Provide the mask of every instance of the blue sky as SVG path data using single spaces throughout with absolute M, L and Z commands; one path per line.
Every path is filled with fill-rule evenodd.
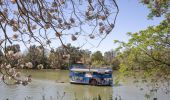
M 137 32 L 143 29 L 146 29 L 148 26 L 157 25 L 164 19 L 162 18 L 154 18 L 153 20 L 149 20 L 148 21 L 147 16 L 149 13 L 149 9 L 145 6 L 139 2 L 141 0 L 117 0 L 118 2 L 117 1 L 120 10 L 116 23 L 116 25 L 114 29 L 100 45 L 99 47 L 90 49 L 93 52 L 99 50 L 104 53 L 106 51 L 108 51 L 112 49 L 114 49 L 118 46 L 112 42 L 115 40 L 128 41 L 128 37 L 129 38 L 126 34 L 128 32 Z M 83 48 L 88 48 L 88 45 L 87 45 Z

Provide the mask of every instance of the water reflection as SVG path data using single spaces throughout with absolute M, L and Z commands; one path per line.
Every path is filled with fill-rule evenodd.
M 26 86 L 18 85 L 11 86 L 7 86 L 2 83 L 0 83 L 0 100 L 6 100 L 7 98 L 10 100 L 43 100 L 43 98 L 46 100 L 59 100 L 63 98 L 62 100 L 76 100 L 74 99 L 81 100 L 92 100 L 99 95 L 101 96 L 102 100 L 111 100 L 111 98 L 115 100 L 116 97 L 117 99 L 118 100 L 121 98 L 123 100 L 153 100 L 153 98 L 147 99 L 145 98 L 145 94 L 148 92 L 147 87 L 144 87 L 144 90 L 141 90 L 137 87 L 131 82 L 121 83 L 121 85 L 110 87 L 104 87 L 106 86 L 101 87 L 97 86 L 81 85 L 70 84 L 69 82 L 68 71 L 54 71 L 56 70 L 40 71 L 26 70 L 22 72 L 27 75 L 32 73 L 33 79 L 32 83 Z M 170 94 L 165 94 L 160 90 L 152 97 L 156 97 L 160 100 L 169 100 L 170 96 Z M 57 83 L 59 82 L 65 82 L 63 83 Z
M 76 97 L 79 98 L 83 99 L 84 100 L 91 100 L 93 98 L 98 97 L 98 95 L 100 95 L 102 99 L 103 100 L 109 100 L 110 97 L 111 99 L 112 91 L 112 87 L 100 87 L 85 85 L 81 86 L 83 85 L 73 85 L 72 83 L 72 85 L 64 90 L 68 91 L 72 91 L 70 92 L 75 93 Z
M 39 71 L 27 70 L 22 72 L 25 74 L 32 74 L 33 78 L 33 80 L 30 85 L 24 86 L 20 85 L 14 86 L 7 86 L 1 83 L 0 88 L 0 100 L 6 100 L 7 98 L 10 100 L 26 100 L 24 99 L 31 100 L 43 100 L 43 98 L 46 100 L 60 100 L 62 97 L 63 99 L 64 100 L 76 100 L 74 99 L 83 100 L 90 100 L 93 98 L 99 96 L 97 95 L 101 95 L 102 99 L 103 100 L 108 100 L 110 97 L 112 93 L 112 87 L 100 87 L 85 85 L 78 85 L 70 84 L 69 82 L 68 71 L 50 71 L 52 70 L 46 71 Z M 63 83 L 56 83 L 58 82 L 65 82 Z

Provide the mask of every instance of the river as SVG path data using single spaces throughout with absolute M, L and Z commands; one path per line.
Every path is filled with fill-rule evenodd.
M 70 84 L 69 81 L 69 76 L 68 78 L 69 73 L 68 71 L 64 71 L 58 70 L 59 71 L 53 70 L 25 70 L 21 72 L 25 74 L 26 75 L 30 74 L 34 77 L 32 81 L 29 85 L 25 86 L 19 85 L 8 86 L 1 82 L 0 83 L 0 100 L 92 100 L 100 95 L 102 100 L 112 100 L 110 99 L 116 100 L 117 97 L 117 100 L 153 100 L 153 98 L 158 98 L 158 100 L 170 100 L 170 94 L 166 94 L 161 90 L 157 90 L 159 91 L 151 96 L 151 97 L 145 94 L 148 92 L 147 87 L 144 87 L 144 89 L 141 89 L 139 84 L 134 84 L 127 79 L 129 81 L 121 82 L 120 85 L 109 87 L 101 86 L 103 87 L 98 86 L 80 85 Z M 65 83 L 60 83 L 63 82 Z

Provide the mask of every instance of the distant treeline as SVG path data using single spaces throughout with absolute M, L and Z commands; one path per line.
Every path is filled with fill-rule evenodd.
M 20 68 L 40 69 L 68 69 L 70 65 L 75 63 L 80 62 L 84 63 L 85 65 L 89 65 L 95 67 L 97 67 L 105 65 L 109 66 L 115 69 L 118 69 L 119 65 L 119 63 L 117 59 L 115 57 L 117 54 L 118 53 L 112 50 L 111 50 L 103 54 L 99 51 L 97 51 L 93 53 L 90 51 L 86 49 L 86 50 L 81 49 L 78 47 L 72 46 L 71 44 L 67 44 L 66 47 L 61 46 L 55 49 L 48 50 L 42 46 L 38 46 L 34 45 L 30 46 L 25 52 L 21 53 L 20 46 L 17 44 L 14 45 L 6 47 L 5 53 L 1 51 L 0 52 L 0 63 L 6 63 L 12 65 L 13 67 Z

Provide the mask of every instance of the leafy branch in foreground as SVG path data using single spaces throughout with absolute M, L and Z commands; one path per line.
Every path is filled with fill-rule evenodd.
M 164 85 L 159 83 L 161 82 L 162 83 L 169 84 L 170 82 L 170 25 L 167 20 L 164 20 L 164 21 L 160 23 L 160 25 L 153 27 L 155 26 L 151 26 L 146 29 L 135 33 L 128 33 L 128 34 L 130 37 L 129 41 L 127 43 L 118 41 L 116 41 L 114 42 L 120 43 L 120 47 L 117 49 L 120 50 L 121 54 L 118 56 L 120 61 L 120 67 L 119 71 L 123 74 L 121 75 L 130 76 L 128 75 L 136 77 L 136 76 L 140 75 L 144 83 L 145 82 L 146 82 L 145 78 L 146 80 L 149 76 L 150 78 L 150 82 L 154 84 L 154 85 L 157 84 Z
M 165 16 L 169 23 L 170 23 L 170 1 L 168 0 L 141 0 L 141 2 L 147 6 L 150 10 L 150 12 L 148 16 L 149 19 L 152 19 L 154 17 L 161 17 L 163 14 Z

